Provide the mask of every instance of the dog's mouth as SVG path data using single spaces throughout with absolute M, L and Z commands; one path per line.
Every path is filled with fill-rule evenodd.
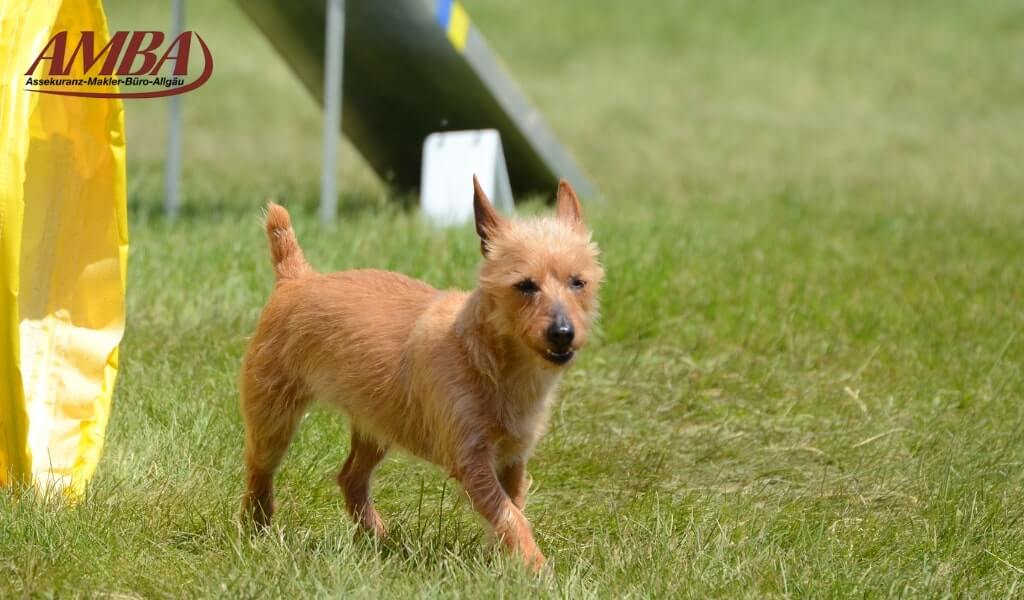
M 545 359 L 557 365 L 563 365 L 569 362 L 574 357 L 575 351 L 571 350 L 567 350 L 562 352 L 556 352 L 552 350 L 545 350 L 543 354 Z

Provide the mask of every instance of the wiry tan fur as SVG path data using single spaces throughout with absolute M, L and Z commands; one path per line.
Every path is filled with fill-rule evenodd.
M 484 256 L 477 289 L 470 292 L 439 291 L 422 282 L 397 273 L 373 270 L 318 274 L 305 262 L 285 208 L 270 203 L 266 224 L 277 281 L 249 345 L 241 377 L 241 408 L 245 423 L 246 492 L 243 509 L 259 526 L 268 524 L 274 509 L 271 481 L 308 403 L 316 397 L 345 411 L 351 424 L 351 451 L 338 477 L 350 515 L 364 530 L 380 536 L 386 530 L 370 496 L 370 475 L 391 447 L 398 447 L 444 468 L 461 483 L 473 504 L 504 544 L 537 570 L 545 562 L 523 512 L 527 487 L 526 463 L 545 426 L 556 385 L 565 367 L 546 358 L 550 346 L 546 335 L 557 313 L 569 318 L 576 331 L 570 350 L 581 348 L 598 313 L 597 291 L 603 276 L 597 248 L 583 223 L 578 198 L 566 182 L 559 185 L 556 218 L 507 220 L 496 212 L 474 179 L 476 223 Z M 516 285 L 529 278 L 540 289 L 526 294 Z

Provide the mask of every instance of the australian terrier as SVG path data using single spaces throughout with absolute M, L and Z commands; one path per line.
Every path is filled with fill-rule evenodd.
M 537 570 L 545 561 L 523 512 L 528 484 L 526 464 L 546 424 L 560 377 L 583 345 L 598 315 L 598 291 L 603 275 L 598 249 L 583 221 L 579 200 L 568 182 L 559 183 L 555 218 L 506 219 L 496 211 L 474 177 L 474 214 L 483 256 L 477 288 L 471 292 L 440 291 L 423 282 L 398 273 L 376 270 L 356 270 L 327 274 L 317 274 L 304 259 L 286 209 L 271 202 L 265 222 L 277 281 L 247 350 L 241 377 L 241 411 L 245 421 L 246 513 L 259 527 L 268 525 L 274 509 L 273 476 L 310 401 L 317 397 L 347 414 L 351 429 L 351 450 L 337 478 L 351 516 L 360 527 L 376 536 L 384 535 L 385 527 L 371 499 L 371 473 L 393 446 L 444 468 L 462 485 L 474 508 L 487 522 L 503 545 Z

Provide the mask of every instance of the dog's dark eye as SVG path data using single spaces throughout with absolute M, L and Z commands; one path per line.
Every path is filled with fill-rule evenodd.
M 572 289 L 578 291 L 584 289 L 586 285 L 586 281 L 583 280 L 578 277 L 572 277 L 570 280 L 570 285 Z
M 527 279 L 520 282 L 515 285 L 516 289 L 525 295 L 532 295 L 540 291 L 536 283 L 531 279 Z

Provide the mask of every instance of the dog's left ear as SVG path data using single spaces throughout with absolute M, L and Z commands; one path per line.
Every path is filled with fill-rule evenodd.
M 489 243 L 500 230 L 503 224 L 503 219 L 488 199 L 475 174 L 473 178 L 474 192 L 474 212 L 476 229 L 481 242 L 481 253 L 486 257 L 489 251 Z
M 583 218 L 581 205 L 575 192 L 567 180 L 563 179 L 559 183 L 556 199 L 556 214 L 558 218 L 568 223 L 574 227 L 583 227 Z

